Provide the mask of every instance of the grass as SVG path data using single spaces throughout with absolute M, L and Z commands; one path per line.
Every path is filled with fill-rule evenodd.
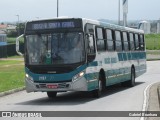
M 160 50 L 160 34 L 149 34 L 145 35 L 146 49 L 149 50 Z
M 0 92 L 2 92 L 17 88 L 25 86 L 24 85 L 24 63 L 23 61 L 15 60 L 0 60 Z

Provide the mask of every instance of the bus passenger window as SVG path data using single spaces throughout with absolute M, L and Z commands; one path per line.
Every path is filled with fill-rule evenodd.
M 107 50 L 110 51 L 114 51 L 114 44 L 113 39 L 112 30 L 107 29 L 106 31 L 107 39 Z
M 97 28 L 97 51 L 105 51 L 105 41 L 103 36 L 103 32 L 102 28 Z
M 103 39 L 103 33 L 102 28 L 97 28 L 97 38 L 99 39 Z
M 144 45 L 145 47 L 144 42 L 144 36 L 142 35 L 140 35 L 140 50 L 144 51 Z
M 105 49 L 105 45 L 104 40 L 97 40 L 97 50 L 100 51 L 104 51 Z
M 136 50 L 139 50 L 140 49 L 139 45 L 139 41 L 138 34 L 135 34 L 135 46 Z
M 116 38 L 115 43 L 117 52 L 118 51 L 122 51 L 122 46 L 121 35 L 120 31 L 115 31 L 115 36 Z
M 128 39 L 127 36 L 127 32 L 123 32 L 123 37 L 124 47 L 124 51 L 128 51 L 129 49 Z
M 130 50 L 135 50 L 134 40 L 133 35 L 133 33 L 129 33 L 130 43 Z

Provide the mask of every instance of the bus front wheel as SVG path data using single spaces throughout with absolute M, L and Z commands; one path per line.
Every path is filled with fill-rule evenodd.
M 48 97 L 51 98 L 55 98 L 57 94 L 57 92 L 52 92 L 54 91 L 51 92 L 47 92 Z
M 98 80 L 98 89 L 94 90 L 93 93 L 93 97 L 98 98 L 101 96 L 102 90 L 102 81 L 100 80 Z

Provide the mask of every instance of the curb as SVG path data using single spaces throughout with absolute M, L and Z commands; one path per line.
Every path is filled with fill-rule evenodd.
M 158 87 L 157 86 L 157 91 L 159 104 L 159 110 L 160 108 L 160 83 Z
M 149 89 L 149 94 L 148 98 L 149 96 L 148 101 L 148 106 L 147 110 L 150 111 L 159 111 L 160 109 L 160 82 L 153 84 Z
M 155 83 L 149 88 L 149 92 L 148 101 L 147 110 L 145 111 L 160 111 L 160 82 L 156 83 Z M 146 117 L 144 118 L 142 119 L 144 120 L 159 120 L 159 117 Z
M 25 90 L 25 87 L 20 87 L 22 88 L 19 88 L 7 91 L 0 93 L 0 97 L 1 97 L 12 94 L 18 92 Z

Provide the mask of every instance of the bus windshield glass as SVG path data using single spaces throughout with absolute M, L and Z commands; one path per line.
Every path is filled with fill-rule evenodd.
M 26 38 L 26 45 L 27 43 L 26 50 L 26 59 L 28 64 L 31 65 L 48 65 L 67 64 L 71 64 L 83 62 L 85 60 L 84 45 L 83 37 L 83 33 L 79 32 L 70 32 L 66 33 L 61 33 L 43 34 L 27 35 Z

